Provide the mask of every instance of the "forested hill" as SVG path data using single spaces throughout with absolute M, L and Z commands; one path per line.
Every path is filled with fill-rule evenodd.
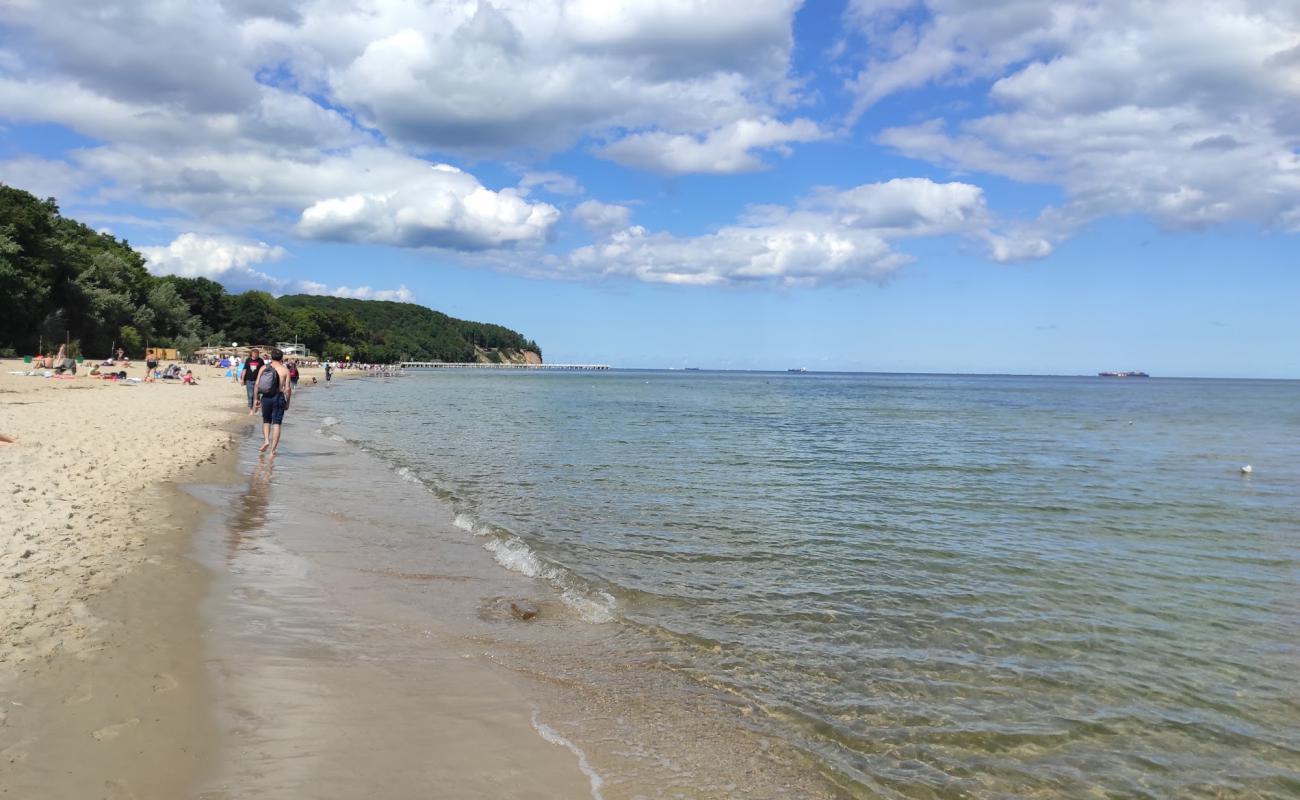
M 72 353 L 104 358 L 118 345 L 137 358 L 147 346 L 175 347 L 186 354 L 208 343 L 301 341 L 319 355 L 371 362 L 406 360 L 522 360 L 529 351 L 540 358 L 540 347 L 503 326 L 459 320 L 415 304 L 302 295 L 277 298 L 259 290 L 230 295 L 221 285 L 208 279 L 150 275 L 143 257 L 126 242 L 61 215 L 54 199 L 41 200 L 27 192 L 0 184 L 0 354 L 33 354 L 39 348 L 50 350 L 70 339 Z
M 363 300 L 315 295 L 290 295 L 278 298 L 279 305 L 294 312 L 302 311 L 327 320 L 343 319 L 355 324 L 368 342 L 365 352 L 384 356 L 363 359 L 376 361 L 419 360 L 475 361 L 480 350 L 508 356 L 527 351 L 540 355 L 538 344 L 501 325 L 460 320 L 417 304 L 386 301 Z M 326 343 L 323 348 L 327 350 L 338 349 Z M 358 336 L 352 335 L 346 341 L 358 341 Z

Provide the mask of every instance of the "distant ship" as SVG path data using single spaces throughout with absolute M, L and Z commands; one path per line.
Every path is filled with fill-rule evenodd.
M 701 368 L 697 367 L 685 367 L 684 370 L 687 371 L 700 371 Z
M 1121 371 L 1117 372 L 1111 371 L 1098 372 L 1098 376 L 1103 377 L 1132 378 L 1150 378 L 1149 374 L 1141 371 Z
M 787 369 L 787 372 L 794 373 L 805 373 L 809 371 L 805 368 L 802 367 L 798 368 L 791 368 Z

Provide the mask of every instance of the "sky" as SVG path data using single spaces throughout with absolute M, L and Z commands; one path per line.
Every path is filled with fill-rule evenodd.
M 633 0 L 213 0 L 6 0 L 0 3 L 0 182 L 57 199 L 64 214 L 130 241 L 157 274 L 206 275 L 230 288 L 412 301 L 464 318 L 504 324 L 539 342 L 547 361 L 640 367 L 1084 374 L 1136 368 L 1158 375 L 1300 378 L 1300 3 L 1277 0 L 841 0 Z

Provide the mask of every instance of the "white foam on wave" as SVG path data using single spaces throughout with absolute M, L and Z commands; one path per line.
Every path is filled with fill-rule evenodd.
M 603 624 L 613 621 L 615 617 L 615 599 L 607 593 L 602 591 L 596 593 L 594 597 L 568 590 L 561 593 L 561 600 L 579 614 L 580 618 L 589 623 L 596 624 Z
M 589 780 L 592 800 L 603 800 L 602 788 L 605 782 L 598 773 L 592 768 L 584 751 L 570 740 L 549 726 L 540 721 L 538 709 L 534 708 L 532 712 L 531 722 L 534 729 L 543 740 L 551 744 L 563 747 L 570 751 L 577 759 L 579 768 Z
M 326 416 L 321 422 L 321 427 L 326 428 L 334 426 L 339 424 L 339 420 L 331 416 Z
M 467 532 L 477 535 L 481 535 L 486 532 L 481 529 L 473 517 L 465 513 L 456 513 L 453 520 L 453 524 L 458 528 Z
M 395 474 L 407 482 L 422 486 L 426 484 L 414 470 L 404 466 L 395 468 Z
M 484 543 L 484 548 L 492 553 L 497 563 L 506 568 L 523 574 L 529 577 L 539 577 L 551 580 L 559 579 L 559 575 L 548 569 L 532 549 L 518 538 L 499 539 L 493 538 Z
M 616 600 L 604 591 L 591 592 L 572 586 L 572 579 L 563 571 L 547 564 L 523 541 L 515 537 L 501 538 L 491 537 L 483 545 L 484 549 L 490 552 L 499 565 L 526 576 L 546 580 L 561 591 L 561 601 L 577 613 L 580 618 L 588 623 L 603 624 L 615 620 Z

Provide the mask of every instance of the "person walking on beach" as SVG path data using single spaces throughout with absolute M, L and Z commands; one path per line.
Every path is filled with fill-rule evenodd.
M 259 451 L 266 451 L 269 447 L 272 455 L 276 452 L 280 439 L 284 415 L 289 406 L 293 389 L 288 369 L 283 363 L 283 351 L 274 348 L 271 352 L 271 361 L 261 367 L 254 379 L 255 393 L 254 407 L 262 410 L 264 442 Z
M 334 368 L 333 363 L 327 361 L 324 366 L 325 376 L 325 380 L 328 387 L 331 381 Z
M 259 372 L 266 362 L 261 359 L 258 348 L 253 348 L 239 373 L 239 382 L 246 387 L 247 402 L 250 416 L 254 414 L 255 384 Z
M 300 379 L 300 374 L 297 359 L 289 364 L 288 371 L 292 388 L 296 389 Z

